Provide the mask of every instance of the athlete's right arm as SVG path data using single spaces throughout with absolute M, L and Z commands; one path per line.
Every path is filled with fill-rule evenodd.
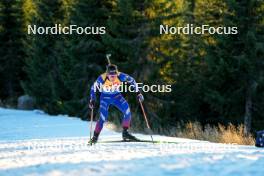
M 91 87 L 90 92 L 90 100 L 95 101 L 96 99 L 96 92 L 100 90 L 100 85 L 101 87 L 103 83 L 103 79 L 101 75 L 97 78 L 97 79 L 93 84 Z

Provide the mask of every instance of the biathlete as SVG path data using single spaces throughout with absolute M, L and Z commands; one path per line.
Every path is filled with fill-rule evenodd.
M 108 64 L 105 73 L 100 75 L 94 83 L 90 91 L 90 100 L 89 107 L 94 109 L 96 100 L 96 94 L 98 87 L 102 86 L 102 89 L 100 89 L 100 104 L 99 108 L 100 116 L 98 121 L 97 121 L 93 136 L 90 142 L 91 144 L 97 142 L 100 133 L 103 128 L 103 124 L 108 118 L 108 114 L 109 106 L 112 105 L 121 111 L 123 115 L 122 124 L 123 130 L 122 135 L 123 141 L 134 141 L 139 140 L 127 131 L 130 127 L 131 119 L 131 113 L 130 108 L 128 103 L 121 93 L 117 87 L 125 82 L 134 88 L 134 91 L 137 92 L 137 97 L 139 101 L 144 102 L 144 97 L 140 92 L 138 88 L 137 84 L 134 78 L 125 73 L 119 72 L 117 66 L 112 64 Z

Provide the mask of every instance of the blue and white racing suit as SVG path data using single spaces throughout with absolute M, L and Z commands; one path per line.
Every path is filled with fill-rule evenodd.
M 131 117 L 131 113 L 129 105 L 118 89 L 116 90 L 114 89 L 110 91 L 105 91 L 105 89 L 100 89 L 100 108 L 99 106 L 100 117 L 96 124 L 95 131 L 98 135 L 101 131 L 103 127 L 104 122 L 107 121 L 108 117 L 108 110 L 110 105 L 114 106 L 122 112 L 123 116 L 122 123 L 122 127 L 124 128 L 128 128 L 130 127 Z M 110 82 L 105 74 L 100 75 L 95 82 L 91 88 L 90 95 L 91 100 L 95 101 L 96 97 L 96 92 L 98 91 L 98 87 L 102 86 L 103 88 L 110 87 L 114 85 L 119 85 L 123 82 L 127 82 L 130 86 L 133 86 L 135 92 L 139 92 L 135 79 L 128 75 L 124 73 L 119 72 L 117 78 L 112 82 Z

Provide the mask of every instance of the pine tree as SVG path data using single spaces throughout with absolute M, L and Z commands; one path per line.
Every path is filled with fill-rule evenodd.
M 105 71 L 105 66 L 107 62 L 105 55 L 105 47 L 102 43 L 101 35 L 73 35 L 66 38 L 64 45 L 64 51 L 62 51 L 63 55 L 59 64 L 61 72 L 63 76 L 63 83 L 68 90 L 67 98 L 65 97 L 62 102 L 62 109 L 68 113 L 80 116 L 83 118 L 87 118 L 88 104 L 89 99 L 90 87 L 99 75 Z M 70 21 L 69 25 L 72 24 L 83 27 L 104 27 L 106 23 L 108 12 L 111 7 L 111 3 L 107 1 L 79 0 L 74 4 L 73 9 L 70 16 Z
M 140 75 L 139 72 L 146 63 L 146 58 L 147 54 L 146 47 L 147 36 L 149 33 L 147 23 L 144 13 L 147 5 L 147 1 L 118 0 L 115 4 L 112 11 L 109 19 L 107 23 L 108 31 L 107 35 L 103 36 L 103 41 L 106 46 L 108 52 L 112 53 L 113 57 L 113 62 L 117 64 L 129 73 L 133 73 L 137 77 Z
M 263 85 L 263 63 L 260 59 L 263 52 L 263 26 L 261 23 L 261 19 L 263 19 L 263 12 L 259 7 L 263 7 L 263 3 L 259 1 L 250 0 L 252 1 L 228 2 L 228 8 L 233 12 L 225 16 L 226 25 L 230 25 L 237 26 L 239 31 L 238 35 L 228 36 L 218 36 L 217 41 L 218 45 L 209 47 L 210 49 L 207 59 L 209 69 L 206 75 L 207 79 L 206 88 L 205 99 L 211 107 L 221 116 L 225 117 L 228 122 L 243 123 L 243 117 L 244 115 L 245 134 L 249 134 L 251 127 L 251 123 L 254 110 L 255 100 L 258 97 L 256 88 Z M 264 109 L 259 109 L 259 113 Z
M 162 35 L 157 41 L 159 47 L 156 53 L 157 61 L 160 65 L 160 78 L 162 78 L 165 83 L 172 84 L 173 92 L 162 96 L 164 105 L 162 113 L 164 126 L 175 126 L 176 123 L 180 121 L 198 120 L 204 123 L 217 122 L 215 118 L 217 115 L 210 107 L 204 96 L 206 89 L 205 84 L 207 79 L 204 75 L 207 67 L 206 58 L 208 51 L 207 47 L 216 45 L 215 35 L 201 35 L 191 34 L 189 35 L 181 34 L 175 35 Z M 225 25 L 224 20 L 224 16 L 229 13 L 227 5 L 222 1 L 211 1 L 193 0 L 185 1 L 179 0 L 177 1 L 166 1 L 167 3 L 166 8 L 162 8 L 158 14 L 164 18 L 161 21 L 162 24 L 172 26 L 185 26 L 188 24 L 195 26 L 200 26 L 207 24 L 214 27 Z
M 26 92 L 30 95 L 36 98 L 37 103 L 39 107 L 49 112 L 55 113 L 59 111 L 61 104 L 61 99 L 67 92 L 64 87 L 61 74 L 59 68 L 60 50 L 62 46 L 57 44 L 63 38 L 58 35 L 40 35 L 31 35 L 29 39 L 28 38 L 30 45 L 27 54 L 26 65 L 25 69 L 28 77 L 28 81 L 24 82 L 23 85 Z M 36 2 L 36 8 L 37 14 L 32 17 L 32 24 L 43 27 L 51 26 L 62 23 L 65 17 L 65 11 L 63 7 L 63 1 L 59 0 L 54 1 L 40 1 Z
M 154 10 L 153 9 L 158 2 L 149 1 L 149 0 L 144 1 L 134 0 L 118 0 L 113 3 L 113 7 L 107 22 L 108 33 L 103 37 L 103 42 L 106 47 L 108 53 L 112 53 L 112 62 L 118 65 L 121 72 L 124 72 L 134 77 L 137 81 L 145 84 L 150 83 L 152 79 L 157 71 L 157 66 L 152 57 L 154 53 L 152 51 L 155 46 L 151 45 L 152 38 L 159 36 L 158 31 L 156 26 L 157 20 L 155 15 L 153 15 Z M 144 125 L 142 123 L 142 117 L 138 116 L 139 111 L 138 102 L 136 102 L 135 94 L 131 93 L 124 93 L 129 102 L 134 115 L 133 124 L 141 129 Z M 159 123 L 152 119 L 157 116 L 155 111 L 147 103 L 149 113 L 151 114 L 150 118 L 153 125 Z M 146 99 L 151 97 L 149 93 L 145 93 L 144 95 Z
M 0 98 L 6 99 L 9 98 L 14 98 L 22 94 L 22 90 L 20 85 L 20 81 L 24 79 L 24 74 L 22 70 L 22 67 L 24 63 L 24 54 L 25 56 L 23 45 L 23 40 L 25 36 L 23 32 L 23 13 L 21 7 L 22 1 L 16 1 L 6 0 L 1 2 L 0 3 L 0 46 L 0 56 L 1 54 L 0 60 L 1 64 L 0 69 Z

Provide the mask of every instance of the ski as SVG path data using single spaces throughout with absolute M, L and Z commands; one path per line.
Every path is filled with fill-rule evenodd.
M 128 141 L 120 140 L 111 140 L 107 141 L 99 141 L 96 143 L 127 143 L 125 142 L 131 143 L 135 142 L 136 143 L 148 143 L 163 144 L 178 144 L 178 142 L 170 141 L 159 141 L 155 140 L 157 141 L 153 140 L 155 141 L 149 140 L 126 140 Z

